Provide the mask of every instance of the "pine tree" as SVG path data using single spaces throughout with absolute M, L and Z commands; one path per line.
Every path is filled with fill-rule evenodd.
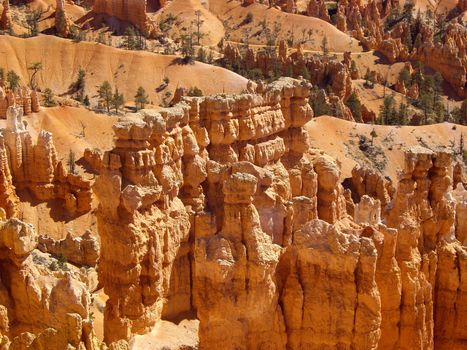
M 148 101 L 148 96 L 146 93 L 146 92 L 143 87 L 140 86 L 137 90 L 135 97 L 134 95 L 135 100 L 135 104 L 137 111 L 139 106 L 140 108 L 138 109 L 144 109 L 145 105 L 146 104 L 150 101 Z
M 408 121 L 408 107 L 406 104 L 402 103 L 399 105 L 399 109 L 397 115 L 397 123 L 400 125 L 407 125 Z
M 190 32 L 189 34 L 185 34 L 181 35 L 181 51 L 185 63 L 191 63 L 193 60 L 194 51 L 192 33 Z
M 35 79 L 38 72 L 42 70 L 42 63 L 40 62 L 35 62 L 28 66 L 28 70 L 32 70 L 32 74 L 30 78 L 30 85 L 31 89 L 35 90 L 37 86 L 36 87 L 36 83 Z
M 206 56 L 206 50 L 205 52 L 204 48 L 200 47 L 198 51 L 197 60 L 201 62 L 205 63 L 207 59 Z
M 125 31 L 124 33 L 123 44 L 128 50 L 134 50 L 136 46 L 136 33 L 133 27 L 132 26 L 128 26 Z
M 428 125 L 430 116 L 433 109 L 433 99 L 431 95 L 431 94 L 424 92 L 420 94 L 419 101 L 419 105 L 423 112 L 424 118 L 424 125 Z
M 397 124 L 397 121 L 395 109 L 395 101 L 393 96 L 386 96 L 384 99 L 383 104 L 380 108 L 379 120 L 382 125 L 390 125 Z
M 86 95 L 83 100 L 83 104 L 87 107 L 91 106 L 90 105 L 90 100 L 88 95 Z
M 464 140 L 463 133 L 461 133 L 461 135 L 459 143 L 459 154 L 462 155 L 464 154 Z
M 106 81 L 99 87 L 98 92 L 98 94 L 101 102 L 104 103 L 108 113 L 110 112 L 110 109 L 113 97 L 112 91 L 112 87 L 108 81 Z
M 124 98 L 123 94 L 119 93 L 118 88 L 116 88 L 111 101 L 112 105 L 115 110 L 115 111 L 117 114 L 120 108 L 124 103 Z
M 196 33 L 195 33 L 197 40 L 197 45 L 200 45 L 200 41 L 205 35 L 205 34 L 201 32 L 201 27 L 204 22 L 205 21 L 201 19 L 201 12 L 200 10 L 196 10 L 195 13 L 196 18 L 193 22 L 196 28 Z
M 365 81 L 364 86 L 369 88 L 373 88 L 375 83 L 374 75 L 371 73 L 369 67 L 366 72 L 364 77 Z
M 406 87 L 410 86 L 412 78 L 408 69 L 406 68 L 405 68 L 401 70 L 399 74 L 399 80 L 404 83 L 404 84 Z
M 44 10 L 42 9 L 44 8 L 40 7 L 34 10 L 30 8 L 29 7 L 26 11 L 25 18 L 25 22 L 24 23 L 29 32 L 29 36 L 31 37 L 36 36 L 39 34 L 39 22 L 41 18 L 44 14 L 48 12 L 49 9 Z
M 302 72 L 302 77 L 306 80 L 310 80 L 310 74 L 308 68 L 305 66 L 304 65 L 302 70 L 301 74 Z
M 79 101 L 83 102 L 84 97 L 85 83 L 86 72 L 85 71 L 81 66 L 78 71 L 78 73 L 77 80 L 70 85 L 70 91 L 77 94 L 75 98 Z
M 53 107 L 57 105 L 54 98 L 54 95 L 51 89 L 50 88 L 46 88 L 43 93 L 43 103 L 45 107 Z
M 356 93 L 352 92 L 348 99 L 347 98 L 346 104 L 349 108 L 351 111 L 354 118 L 357 122 L 362 122 L 362 108 L 361 103 Z
M 8 85 L 11 90 L 16 90 L 19 86 L 20 78 L 16 72 L 12 70 L 9 70 L 7 74 L 7 79 Z

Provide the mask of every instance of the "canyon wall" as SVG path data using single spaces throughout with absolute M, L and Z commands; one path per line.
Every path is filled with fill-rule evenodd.
M 104 155 L 101 170 L 94 189 L 100 202 L 97 214 L 102 245 L 99 276 L 109 297 L 105 313 L 105 339 L 111 341 L 146 332 L 161 319 L 172 319 L 188 312 L 195 312 L 200 322 L 199 334 L 200 348 L 253 349 L 353 348 L 370 349 L 462 349 L 467 339 L 463 326 L 466 304 L 465 221 L 467 192 L 460 182 L 453 191 L 451 155 L 418 148 L 408 150 L 398 181 L 389 182 L 382 175 L 365 168 L 356 168 L 347 191 L 340 183 L 340 170 L 335 161 L 321 152 L 311 152 L 303 126 L 314 116 L 308 104 L 311 86 L 303 80 L 283 78 L 269 85 L 249 86 L 250 93 L 235 96 L 221 95 L 197 98 L 184 98 L 176 106 L 158 111 L 146 110 L 124 116 L 114 128 L 116 137 L 115 148 Z

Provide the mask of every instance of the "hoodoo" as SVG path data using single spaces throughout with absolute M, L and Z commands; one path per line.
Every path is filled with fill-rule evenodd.
M 155 0 L 33 1 L 4 1 L 0 6 L 0 341 L 0 350 L 300 350 L 304 349 L 413 350 L 465 350 L 467 346 L 467 198 L 466 1 L 431 1 L 287 0 Z

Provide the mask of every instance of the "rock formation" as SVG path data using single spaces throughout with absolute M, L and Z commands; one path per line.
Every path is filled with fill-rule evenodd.
M 99 345 L 94 335 L 89 309 L 90 303 L 90 295 L 87 287 L 72 270 L 65 269 L 61 271 L 51 270 L 53 259 L 37 251 L 38 238 L 32 226 L 15 219 L 6 220 L 4 212 L 0 208 L 0 235 L 1 267 L 2 273 L 0 287 L 0 308 L 1 312 L 0 333 L 3 337 L 2 344 L 8 349 L 82 349 L 91 350 L 98 349 Z
M 351 75 L 352 75 L 350 62 L 342 62 L 328 58 L 321 58 L 313 56 L 305 57 L 301 45 L 292 53 L 288 55 L 288 48 L 285 42 L 279 42 L 277 53 L 263 52 L 264 51 L 255 52 L 250 48 L 243 57 L 237 47 L 227 44 L 224 50 L 224 59 L 227 63 L 236 64 L 241 60 L 248 69 L 260 69 L 266 77 L 270 72 L 278 69 L 282 75 L 285 75 L 297 77 L 301 76 L 311 81 L 312 84 L 320 85 L 326 80 L 332 82 L 331 87 L 334 94 L 341 100 L 345 101 L 350 95 L 352 91 Z M 351 117 L 345 119 L 354 120 Z
M 38 249 L 45 253 L 49 253 L 54 256 L 62 256 L 66 257 L 67 261 L 75 265 L 93 267 L 97 266 L 100 253 L 100 247 L 97 239 L 93 236 L 92 232 L 88 230 L 81 237 L 73 237 L 69 231 L 65 239 L 59 240 L 55 240 L 52 238 L 45 236 L 39 236 L 39 241 Z
M 291 209 L 281 197 L 270 196 L 262 191 L 256 194 L 256 188 L 271 187 L 271 194 L 282 190 L 284 196 L 301 196 L 304 191 L 309 191 L 304 178 L 314 179 L 303 167 L 300 155 L 307 149 L 305 133 L 300 127 L 312 117 L 312 111 L 305 101 L 310 88 L 295 80 L 284 80 L 267 87 L 263 93 L 224 98 L 218 96 L 188 99 L 171 109 L 158 113 L 143 111 L 138 115 L 125 117 L 115 128 L 117 140 L 115 149 L 104 156 L 104 170 L 96 182 L 95 189 L 99 198 L 107 198 L 99 205 L 98 222 L 102 245 L 100 276 L 109 299 L 106 308 L 106 339 L 129 338 L 131 334 L 145 331 L 163 315 L 173 315 L 191 308 L 190 261 L 187 248 L 190 235 L 210 236 L 209 232 L 216 233 L 222 226 L 224 208 L 223 199 L 218 194 L 223 187 L 224 179 L 231 172 L 248 173 L 239 181 L 248 193 L 254 190 L 254 201 L 258 209 L 257 220 L 270 244 L 290 240 L 290 230 L 284 223 L 291 214 Z M 288 181 L 289 174 L 280 161 L 285 154 L 297 154 L 298 158 L 289 160 L 296 172 L 293 190 Z M 113 281 L 123 278 L 125 282 L 118 289 Z M 156 226 L 146 226 L 149 219 L 161 223 Z M 122 262 L 120 257 L 129 253 L 130 260 Z M 115 237 L 127 237 L 119 245 Z M 270 217 L 271 206 L 276 214 Z M 233 193 L 232 211 L 236 200 Z M 170 280 L 170 275 L 176 276 L 177 280 Z
M 332 21 L 331 20 L 330 16 L 329 16 L 326 4 L 323 0 L 310 0 L 307 7 L 307 14 L 308 16 L 317 17 L 324 20 L 328 22 Z
M 466 191 L 461 183 L 454 192 L 449 174 L 451 155 L 415 148 L 408 152 L 397 184 L 366 168 L 357 167 L 344 188 L 340 183 L 340 171 L 335 161 L 326 155 L 310 153 L 303 126 L 313 115 L 308 103 L 311 87 L 303 81 L 285 78 L 269 85 L 257 84 L 257 92 L 235 96 L 185 97 L 174 107 L 158 111 L 146 110 L 124 116 L 115 127 L 116 147 L 104 155 L 102 172 L 94 186 L 99 199 L 98 224 L 102 245 L 99 275 L 109 299 L 105 314 L 106 340 L 111 341 L 147 331 L 161 318 L 169 318 L 194 309 L 200 322 L 200 348 L 340 348 L 381 349 L 460 349 L 466 338 L 463 330 L 454 325 L 463 323 L 462 312 L 466 309 L 464 280 Z
M 4 0 L 3 3 L 3 9 L 2 14 L 0 20 L 0 29 L 3 30 L 10 30 L 11 28 L 11 16 L 10 11 L 9 0 Z
M 78 215 L 88 212 L 91 207 L 91 183 L 80 176 L 66 171 L 62 162 L 58 161 L 51 133 L 44 131 L 39 132 L 37 143 L 33 143 L 31 136 L 22 120 L 22 108 L 9 107 L 7 111 L 7 127 L 2 132 L 0 139 L 0 157 L 2 161 L 0 169 L 0 178 L 6 191 L 0 197 L 0 203 L 9 215 L 13 215 L 15 199 L 13 184 L 17 190 L 27 189 L 40 201 L 45 201 L 57 199 L 64 201 L 65 207 L 69 214 Z
M 70 33 L 71 26 L 72 24 L 65 11 L 64 0 L 57 0 L 56 2 L 55 17 L 55 29 L 56 29 L 59 36 L 64 37 L 68 37 Z
M 36 92 L 34 91 L 31 92 L 28 88 L 24 87 L 16 91 L 6 90 L 2 87 L 0 87 L 0 119 L 7 119 L 7 111 L 10 106 L 14 106 L 22 108 L 23 114 L 27 115 L 33 112 L 39 112 L 40 107 L 38 97 Z

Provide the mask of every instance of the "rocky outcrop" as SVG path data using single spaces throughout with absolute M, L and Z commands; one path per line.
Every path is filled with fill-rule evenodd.
M 16 90 L 18 91 L 6 90 L 0 86 L 0 119 L 7 119 L 7 109 L 11 106 L 22 108 L 23 114 L 27 115 L 33 112 L 39 112 L 40 107 L 38 97 L 36 91 L 31 91 L 26 87 Z
M 0 140 L 0 154 L 5 155 L 1 158 L 8 161 L 2 161 L 1 174 L 2 182 L 7 190 L 3 196 L 4 207 L 11 216 L 15 201 L 11 181 L 18 190 L 29 190 L 38 200 L 43 201 L 58 199 L 64 201 L 65 207 L 69 214 L 78 215 L 88 212 L 91 208 L 91 201 L 92 195 L 90 182 L 83 179 L 79 175 L 67 172 L 62 162 L 58 161 L 51 133 L 44 131 L 39 132 L 37 143 L 33 143 L 31 136 L 27 130 L 27 126 L 22 119 L 22 109 L 10 106 L 7 111 L 7 126 L 3 131 Z
M 92 150 L 88 148 L 86 148 L 83 155 L 83 159 L 85 163 L 87 163 L 90 172 L 97 174 L 99 173 L 102 167 L 102 154 L 99 150 L 95 149 Z
M 73 237 L 69 231 L 65 239 L 60 240 L 56 240 L 50 237 L 44 236 L 39 236 L 39 242 L 38 249 L 45 253 L 49 253 L 54 256 L 64 257 L 71 263 L 75 265 L 93 267 L 97 266 L 100 253 L 100 247 L 98 241 L 93 235 L 91 231 L 86 231 L 81 237 Z
M 45 348 L 54 350 L 65 349 L 98 349 L 99 344 L 93 333 L 92 322 L 89 309 L 90 303 L 90 296 L 87 286 L 77 278 L 74 272 L 69 270 L 53 271 L 50 264 L 52 260 L 36 250 L 38 237 L 32 226 L 15 219 L 6 220 L 0 210 L 0 248 L 1 256 L 0 261 L 2 273 L 0 282 L 0 308 L 1 312 L 0 333 L 8 337 L 3 339 L 4 344 L 9 344 L 8 338 L 12 341 L 8 349 L 41 349 Z
M 10 11 L 9 0 L 4 0 L 3 3 L 3 7 L 2 14 L 0 20 L 0 29 L 3 30 L 10 30 L 11 28 L 11 16 Z
M 321 85 L 325 83 L 331 85 L 332 92 L 341 100 L 345 101 L 350 95 L 352 91 L 351 74 L 351 64 L 346 62 L 342 62 L 326 57 L 304 56 L 303 49 L 300 44 L 293 53 L 289 54 L 286 42 L 280 42 L 276 52 L 254 51 L 250 48 L 243 57 L 237 47 L 233 46 L 229 43 L 224 49 L 224 61 L 231 65 L 235 65 L 242 60 L 248 69 L 259 69 L 266 76 L 272 72 L 279 70 L 280 74 L 284 76 L 299 77 L 301 76 L 309 80 L 312 84 Z
M 98 275 L 108 297 L 104 323 L 106 340 L 129 339 L 133 334 L 146 332 L 161 319 L 170 319 L 194 310 L 200 322 L 199 330 L 200 348 L 277 349 L 329 348 L 392 349 L 462 348 L 466 332 L 457 328 L 466 307 L 464 293 L 466 191 L 461 183 L 454 192 L 451 177 L 451 155 L 414 147 L 408 151 L 397 184 L 366 168 L 358 167 L 344 185 L 340 185 L 340 171 L 336 161 L 323 154 L 310 152 L 304 126 L 314 115 L 308 103 L 311 86 L 304 80 L 283 78 L 271 84 L 249 84 L 248 93 L 236 96 L 224 95 L 195 98 L 183 97 L 180 103 L 169 109 L 146 110 L 124 116 L 115 127 L 115 148 L 104 155 L 101 172 L 94 186 L 99 199 L 98 228 L 102 243 Z
M 317 17 L 328 22 L 330 22 L 331 21 L 326 4 L 323 0 L 310 0 L 307 6 L 307 14 L 308 16 Z
M 59 36 L 66 37 L 64 38 L 69 37 L 72 24 L 65 11 L 64 0 L 56 0 L 55 17 L 55 28 Z
M 374 244 L 370 238 L 358 236 L 358 231 L 344 231 L 339 224 L 330 224 L 320 220 L 309 221 L 301 230 L 295 232 L 293 243 L 282 256 L 278 272 L 279 283 L 282 287 L 280 304 L 283 308 L 284 319 L 288 338 L 287 346 L 291 349 L 316 348 L 350 348 L 377 349 L 381 320 L 381 302 L 375 279 L 375 272 L 377 260 L 377 252 Z
M 354 201 L 358 203 L 363 196 L 367 195 L 379 200 L 383 208 L 387 206 L 391 201 L 395 191 L 390 180 L 373 169 L 363 166 L 358 165 L 352 169 L 351 190 L 354 196 Z
M 190 309 L 190 265 L 187 257 L 190 223 L 189 216 L 178 195 L 183 184 L 182 159 L 185 150 L 183 134 L 188 120 L 188 107 L 184 106 L 160 113 L 141 114 L 126 118 L 114 127 L 116 135 L 116 148 L 110 152 L 105 153 L 101 173 L 96 181 L 94 189 L 100 201 L 97 214 L 99 234 L 101 238 L 101 253 L 99 267 L 99 278 L 109 299 L 105 311 L 105 340 L 129 339 L 132 334 L 147 332 L 161 317 L 162 313 L 173 315 Z M 192 144 L 193 172 L 203 163 L 201 156 L 195 157 L 199 149 Z M 174 284 L 182 289 L 171 288 Z M 190 141 L 194 138 L 184 138 Z
M 19 200 L 16 193 L 15 188 L 13 184 L 13 179 L 11 175 L 9 164 L 9 157 L 6 146 L 5 148 L 3 135 L 0 134 L 0 208 L 3 208 L 5 210 L 7 217 L 14 216 L 17 212 L 17 207 Z
M 452 23 L 447 26 L 445 35 L 444 42 L 436 44 L 429 42 L 416 52 L 416 57 L 431 68 L 441 73 L 444 79 L 449 82 L 459 96 L 465 96 L 465 86 L 467 82 L 467 60 L 466 56 L 467 48 L 467 29 L 462 25 L 458 23 Z

